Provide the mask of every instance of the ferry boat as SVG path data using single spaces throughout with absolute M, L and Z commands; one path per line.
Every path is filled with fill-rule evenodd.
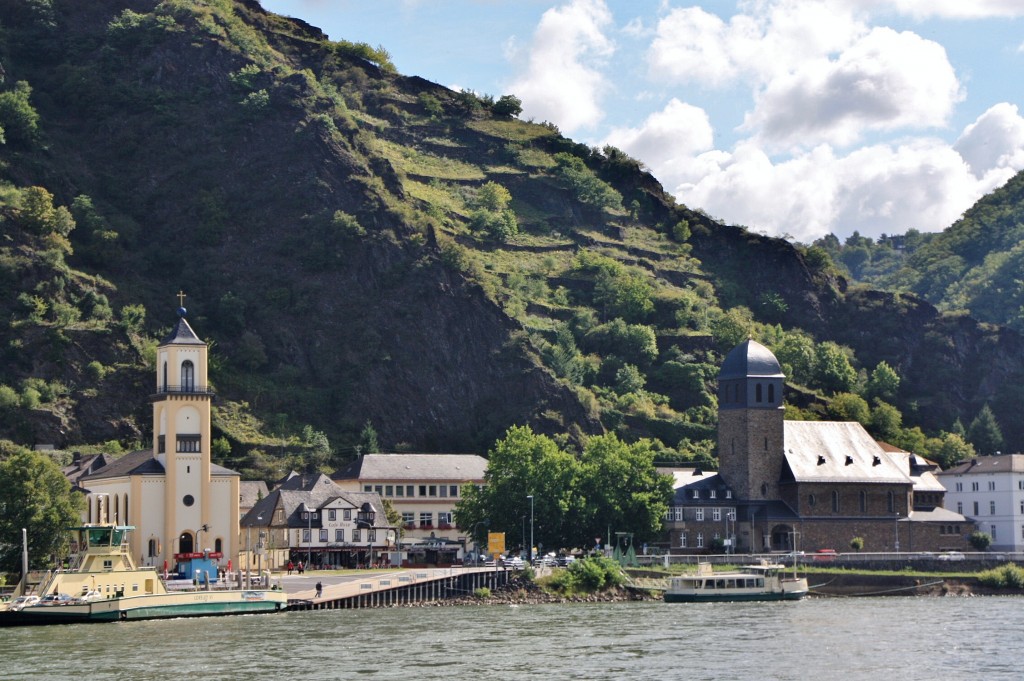
M 762 562 L 761 564 L 744 566 L 737 571 L 715 573 L 709 563 L 699 563 L 696 574 L 670 578 L 668 587 L 664 594 L 664 601 L 668 603 L 679 602 L 716 602 L 798 600 L 806 596 L 809 590 L 807 578 L 785 577 L 785 565 Z
M 190 583 L 187 590 L 168 590 L 166 583 L 155 567 L 137 567 L 129 552 L 127 537 L 134 527 L 109 524 L 99 524 L 73 528 L 77 538 L 69 568 L 47 572 L 37 585 L 30 586 L 25 576 L 11 602 L 0 605 L 0 626 L 116 621 L 275 612 L 287 609 L 287 593 L 278 589 L 242 589 L 220 588 L 209 578 Z

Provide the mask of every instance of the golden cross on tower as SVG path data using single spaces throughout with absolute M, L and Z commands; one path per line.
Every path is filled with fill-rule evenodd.
M 177 295 L 179 299 L 179 307 L 183 307 L 184 299 L 184 298 L 188 296 L 182 292 L 184 291 L 179 290 L 179 292 Z

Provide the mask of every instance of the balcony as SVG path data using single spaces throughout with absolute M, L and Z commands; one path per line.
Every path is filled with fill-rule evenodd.
M 151 397 L 154 401 L 168 395 L 183 395 L 204 396 L 211 397 L 215 395 L 214 389 L 210 386 L 202 385 L 187 384 L 185 385 L 165 385 L 159 386 L 156 393 Z

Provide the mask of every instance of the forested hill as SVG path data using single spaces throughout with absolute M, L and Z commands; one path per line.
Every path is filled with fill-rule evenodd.
M 1020 332 L 1024 331 L 1024 217 L 1024 173 L 1019 173 L 1005 185 L 982 199 L 949 228 L 938 234 L 922 234 L 914 231 L 875 242 L 857 236 L 842 245 L 835 238 L 829 243 L 819 243 L 850 268 L 850 273 L 861 281 L 878 286 L 916 293 L 945 311 L 965 311 L 977 320 L 1008 326 Z
M 0 408 L 1 434 L 25 444 L 147 443 L 154 340 L 173 323 L 179 289 L 187 292 L 190 324 L 213 345 L 212 379 L 217 389 L 215 453 L 221 463 L 264 478 L 298 465 L 329 469 L 362 449 L 482 452 L 512 424 L 575 440 L 611 429 L 627 438 L 656 437 L 664 458 L 712 457 L 715 420 L 714 378 L 723 353 L 750 334 L 770 346 L 787 367 L 793 418 L 858 418 L 879 437 L 946 460 L 968 452 L 958 434 L 990 407 L 971 435 L 980 449 L 1021 447 L 1024 425 L 1014 414 L 1024 380 L 1024 355 L 1018 334 L 943 315 L 917 298 L 847 288 L 825 252 L 727 226 L 672 200 L 638 162 L 613 148 L 593 149 L 563 137 L 553 125 L 520 121 L 517 98 L 460 92 L 396 73 L 385 50 L 356 42 L 331 42 L 314 26 L 266 13 L 256 2 L 236 0 L 0 0 L 0 119 L 5 141 L 0 147 L 0 281 L 4 295 Z

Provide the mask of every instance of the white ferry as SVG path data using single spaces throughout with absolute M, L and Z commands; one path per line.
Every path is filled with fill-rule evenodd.
M 287 594 L 279 589 L 240 589 L 220 588 L 208 580 L 188 590 L 169 591 L 155 567 L 137 567 L 130 556 L 127 535 L 134 527 L 103 524 L 72 528 L 77 534 L 76 548 L 69 567 L 48 572 L 37 585 L 29 586 L 24 577 L 11 602 L 0 605 L 0 626 L 115 621 L 275 612 L 287 608 Z
M 737 571 L 715 573 L 709 563 L 700 563 L 696 574 L 670 578 L 668 588 L 663 595 L 666 603 L 680 602 L 713 602 L 798 600 L 807 595 L 809 589 L 807 578 L 785 577 L 785 565 L 763 562 L 759 565 L 744 566 Z

